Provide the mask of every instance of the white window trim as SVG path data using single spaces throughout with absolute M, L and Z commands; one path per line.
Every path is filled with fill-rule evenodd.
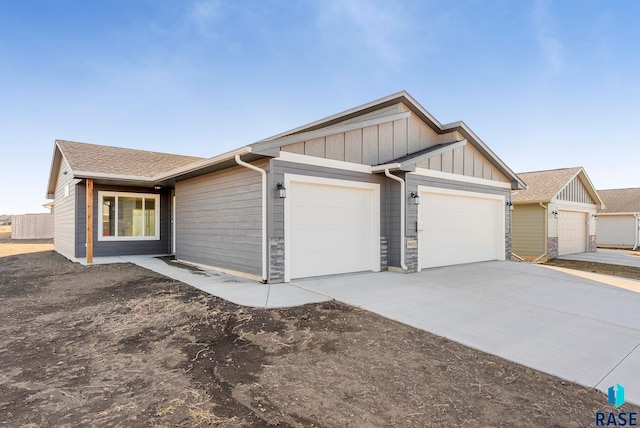
M 125 192 L 120 192 L 98 191 L 98 213 L 97 217 L 98 221 L 98 241 L 137 241 L 160 240 L 160 194 Z M 117 230 L 117 207 L 118 203 L 117 201 L 119 197 L 135 197 L 155 200 L 155 234 L 152 236 L 103 236 L 103 209 L 104 197 L 116 197 L 116 232 Z M 143 231 L 144 229 L 144 216 L 143 214 Z

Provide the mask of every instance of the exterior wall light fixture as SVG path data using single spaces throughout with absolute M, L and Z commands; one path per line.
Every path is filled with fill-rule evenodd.
M 162 188 L 162 186 L 160 185 L 154 185 L 154 189 L 157 190 L 161 190 Z
M 411 192 L 410 195 L 411 199 L 412 198 L 414 206 L 415 205 L 419 205 L 420 203 L 420 197 L 418 193 L 416 192 Z
M 283 183 L 279 182 L 278 184 L 277 182 L 276 189 L 278 190 L 278 194 L 279 198 L 286 198 L 286 189 Z
M 513 208 L 513 203 L 511 201 L 507 201 L 506 204 L 507 207 L 509 207 L 509 210 L 513 211 L 514 207 Z
M 557 220 L 558 216 L 558 211 L 552 211 L 551 214 L 554 215 L 554 216 Z

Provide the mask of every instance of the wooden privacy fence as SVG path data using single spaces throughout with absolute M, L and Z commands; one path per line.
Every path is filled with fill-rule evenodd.
M 41 214 L 32 214 L 16 215 L 12 216 L 12 220 L 11 239 L 49 239 L 53 238 L 54 232 L 54 228 L 53 213 L 43 213 Z

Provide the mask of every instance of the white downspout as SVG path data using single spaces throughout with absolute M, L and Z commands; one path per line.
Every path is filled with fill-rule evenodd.
M 541 202 L 538 204 L 545 210 L 544 221 L 544 253 L 539 256 L 534 260 L 531 262 L 534 264 L 538 262 L 540 260 L 547 255 L 548 251 L 548 207 L 546 206 Z
M 262 177 L 262 235 L 261 233 L 262 241 L 262 283 L 265 284 L 268 282 L 267 265 L 267 174 L 265 170 L 248 163 L 241 160 L 240 155 L 236 153 L 235 160 L 238 165 L 254 170 L 260 173 Z
M 633 250 L 634 251 L 638 249 L 639 246 L 640 248 L 640 214 L 636 214 L 636 245 L 634 245 Z
M 385 175 L 390 178 L 394 180 L 399 182 L 401 187 L 401 251 L 400 255 L 401 257 L 401 267 L 404 271 L 408 271 L 405 261 L 405 206 L 406 202 L 405 187 L 405 181 L 399 177 L 390 174 L 388 167 L 385 170 Z

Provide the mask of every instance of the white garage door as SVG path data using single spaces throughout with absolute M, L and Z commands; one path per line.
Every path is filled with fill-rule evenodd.
M 505 238 L 504 197 L 458 191 L 424 190 L 421 193 L 421 203 L 419 207 L 419 224 L 422 229 L 418 238 L 420 268 L 426 268 L 474 262 L 505 259 Z
M 363 271 L 380 271 L 380 213 L 379 184 L 355 183 L 349 181 L 295 176 L 287 176 L 286 184 L 288 193 L 285 203 L 285 281 L 298 278 Z
M 559 211 L 558 222 L 558 247 L 559 255 L 564 255 L 568 254 L 585 252 L 587 240 L 587 213 L 583 212 L 565 211 Z

